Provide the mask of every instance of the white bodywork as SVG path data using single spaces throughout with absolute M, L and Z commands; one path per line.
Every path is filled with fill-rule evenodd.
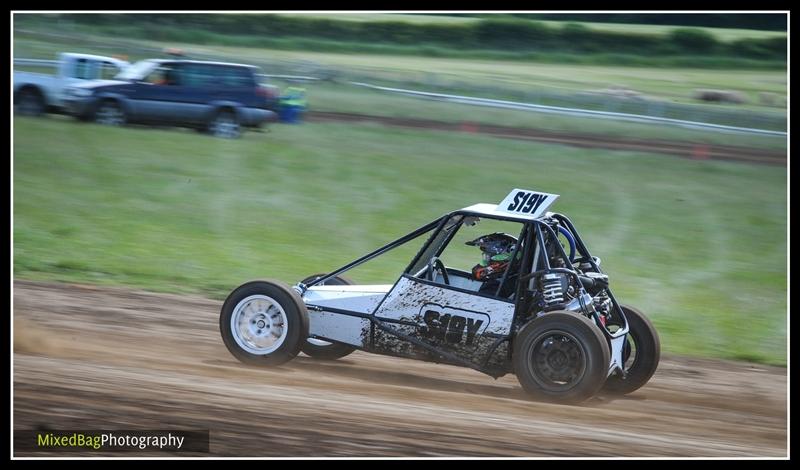
M 341 309 L 367 314 L 372 314 L 377 307 L 391 289 L 392 285 L 325 285 L 321 286 L 313 286 L 307 290 L 303 296 L 303 300 L 308 304 Z M 362 332 L 364 328 L 369 328 L 370 323 L 368 319 L 322 311 L 309 310 L 310 325 L 309 332 L 310 337 L 329 339 L 361 347 L 365 346 Z
M 436 286 L 403 276 L 375 314 L 378 318 L 406 322 L 420 323 L 425 310 L 432 307 L 443 313 L 450 311 L 457 310 L 461 316 L 478 321 L 482 321 L 480 334 L 491 333 L 499 335 L 507 335 L 510 329 L 514 312 L 514 303 L 449 289 L 445 286 Z
M 356 312 L 395 324 L 409 334 L 426 327 L 425 313 L 431 311 L 451 317 L 459 316 L 464 318 L 464 332 L 480 338 L 487 334 L 491 337 L 508 335 L 513 321 L 515 303 L 457 290 L 404 276 L 394 285 L 336 285 L 314 286 L 308 289 L 303 296 L 304 303 L 321 307 L 322 311 L 312 309 L 308 310 L 310 322 L 309 337 L 334 341 L 361 347 L 368 345 L 371 324 L 370 319 L 326 311 L 325 307 Z M 611 358 L 608 369 L 609 376 L 623 365 L 624 335 L 611 340 Z
M 103 67 L 113 67 L 118 73 L 130 65 L 129 63 L 115 58 L 95 55 L 70 53 L 61 53 L 56 64 L 57 71 L 56 75 L 41 73 L 21 71 L 14 71 L 13 80 L 15 93 L 23 87 L 35 87 L 42 95 L 47 106 L 61 107 L 65 89 L 70 86 L 101 78 Z
M 401 324 L 412 329 L 425 327 L 424 316 L 427 311 L 435 311 L 441 315 L 460 316 L 463 320 L 463 333 L 479 337 L 487 333 L 494 335 L 507 335 L 510 330 L 514 312 L 514 303 L 435 285 L 404 276 L 394 285 L 340 285 L 314 286 L 308 289 L 303 296 L 304 303 L 320 307 L 324 310 L 309 309 L 310 326 L 309 333 L 311 337 L 335 341 L 363 347 L 368 339 L 370 319 L 326 311 L 325 307 L 347 310 L 374 316 L 380 320 Z
M 391 284 L 385 285 L 330 285 L 314 286 L 308 289 L 303 297 L 306 303 L 317 305 L 325 307 L 325 306 L 368 314 L 372 314 L 380 302 L 392 288 Z
M 623 352 L 625 339 L 626 335 L 621 336 L 616 338 L 611 338 L 611 360 L 609 365 L 608 374 L 609 376 L 613 373 L 619 368 L 623 368 L 624 364 L 623 357 Z

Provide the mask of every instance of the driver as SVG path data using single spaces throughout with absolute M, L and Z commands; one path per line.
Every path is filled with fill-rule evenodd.
M 497 232 L 491 234 L 483 235 L 471 241 L 466 241 L 466 245 L 479 247 L 482 253 L 482 260 L 472 268 L 472 273 L 473 279 L 484 283 L 479 292 L 490 292 L 495 293 L 504 274 L 508 269 L 511 264 L 512 256 L 517 244 L 517 239 L 509 234 Z M 513 291 L 513 283 L 506 282 L 506 287 L 511 286 L 509 293 Z M 500 296 L 504 296 L 502 292 Z

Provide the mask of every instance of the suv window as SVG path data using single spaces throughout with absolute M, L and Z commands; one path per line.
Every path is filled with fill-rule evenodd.
M 120 69 L 114 64 L 110 62 L 103 62 L 101 66 L 102 67 L 101 72 L 101 79 L 108 80 L 112 79 L 120 73 Z
M 220 72 L 222 85 L 230 87 L 250 87 L 254 86 L 254 81 L 252 72 L 249 68 L 241 67 L 220 67 Z
M 185 67 L 185 85 L 191 87 L 202 87 L 207 88 L 215 86 L 218 82 L 216 71 L 216 67 L 200 64 L 187 64 Z
M 159 85 L 165 85 L 174 86 L 183 84 L 183 78 L 182 67 L 178 64 L 165 63 L 159 66 L 145 77 L 143 81 Z

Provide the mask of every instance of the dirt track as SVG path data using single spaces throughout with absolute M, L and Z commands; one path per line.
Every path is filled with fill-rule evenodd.
M 667 154 L 697 160 L 721 160 L 785 166 L 787 161 L 786 152 L 713 144 L 701 144 L 649 139 L 628 139 L 613 137 L 602 137 L 596 134 L 582 134 L 548 131 L 537 129 L 492 125 L 470 122 L 447 122 L 430 120 L 333 112 L 317 112 L 309 112 L 308 120 L 316 122 L 373 122 L 383 125 L 400 127 L 486 134 L 496 137 L 529 140 L 590 148 L 602 148 L 614 150 L 625 150 Z
M 534 402 L 526 398 L 512 375 L 496 380 L 467 369 L 357 353 L 335 362 L 317 362 L 302 356 L 277 369 L 258 369 L 238 364 L 226 350 L 217 332 L 220 302 L 193 296 L 166 295 L 120 289 L 17 281 L 14 285 L 14 429 L 211 429 L 211 455 L 268 456 L 555 456 L 787 456 L 786 369 L 744 363 L 665 357 L 650 384 L 626 398 L 599 397 L 579 407 Z

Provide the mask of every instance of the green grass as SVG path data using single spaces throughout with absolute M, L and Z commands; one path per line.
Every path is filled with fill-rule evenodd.
M 786 151 L 787 137 L 765 136 L 746 134 L 734 134 L 669 126 L 550 114 L 474 106 L 461 104 L 418 99 L 384 92 L 338 85 L 323 84 L 319 85 L 306 85 L 310 110 L 348 112 L 381 116 L 421 118 L 450 122 L 469 122 L 481 124 L 515 126 L 562 132 L 577 132 L 590 135 L 609 136 L 632 139 L 646 139 L 669 140 L 707 144 L 732 145 L 780 151 Z
M 613 85 L 627 87 L 645 94 L 666 98 L 687 99 L 695 88 L 710 88 L 736 90 L 749 94 L 757 92 L 772 92 L 785 96 L 787 89 L 786 71 L 714 70 L 684 68 L 634 67 L 529 63 L 514 61 L 416 57 L 396 57 L 377 54 L 299 51 L 290 51 L 256 47 L 238 47 L 139 40 L 126 40 L 127 43 L 160 50 L 167 46 L 182 48 L 189 53 L 226 55 L 256 62 L 271 61 L 295 61 L 312 62 L 322 66 L 379 74 L 388 79 L 397 80 L 422 79 L 436 73 L 450 79 L 483 84 L 493 83 L 569 91 L 597 91 Z M 14 42 L 16 57 L 26 57 L 51 59 L 64 50 L 64 44 L 18 34 Z M 93 53 L 102 53 L 100 37 L 86 37 L 86 44 L 70 44 L 70 51 Z M 104 54 L 129 53 L 123 49 L 112 50 Z M 133 59 L 145 58 L 151 55 L 132 55 Z
M 674 30 L 680 28 L 686 28 L 681 26 L 634 24 L 608 23 L 584 22 L 577 22 L 592 30 L 611 31 L 615 32 L 645 34 L 659 36 L 666 36 Z M 760 39 L 776 37 L 786 37 L 786 31 L 770 31 L 727 28 L 695 27 L 688 27 L 692 29 L 706 30 L 720 42 L 731 42 L 741 39 Z M 544 21 L 544 23 L 553 26 L 563 26 L 566 22 L 556 21 Z
M 46 15 L 23 15 L 15 18 L 15 34 L 24 35 L 34 31 L 72 35 L 79 37 L 103 38 L 106 42 L 123 38 L 224 46 L 231 47 L 268 48 L 278 50 L 301 51 L 315 51 L 319 53 L 368 54 L 398 57 L 454 58 L 464 60 L 494 60 L 510 62 L 647 67 L 662 68 L 691 67 L 699 69 L 723 69 L 782 70 L 786 68 L 786 60 L 782 55 L 744 54 L 730 51 L 722 54 L 708 54 L 685 49 L 668 53 L 628 50 L 622 51 L 612 46 L 592 52 L 580 52 L 567 48 L 546 47 L 523 50 L 519 48 L 471 44 L 465 46 L 424 40 L 401 44 L 381 41 L 365 41 L 357 36 L 342 36 L 336 39 L 314 36 L 302 36 L 259 34 L 237 34 L 236 30 L 223 33 L 192 26 L 150 28 L 151 24 L 125 23 L 109 25 L 90 25 L 71 22 L 67 16 L 57 20 Z M 79 42 L 83 39 L 69 39 L 69 43 Z M 666 35 L 664 41 L 673 42 Z M 626 44 L 638 39 L 632 38 Z
M 19 278 L 134 286 L 158 291 L 199 292 L 219 299 L 244 280 L 269 277 L 292 283 L 308 275 L 332 269 L 451 210 L 477 202 L 497 202 L 513 187 L 534 188 L 563 195 L 554 208 L 572 218 L 592 251 L 602 258 L 619 299 L 646 310 L 658 327 L 665 352 L 786 363 L 787 174 L 784 168 L 682 159 L 644 153 L 600 151 L 477 136 L 379 127 L 313 124 L 274 127 L 269 134 L 250 133 L 235 141 L 216 139 L 189 131 L 103 128 L 59 118 L 18 119 L 14 121 L 14 276 Z M 361 281 L 392 279 L 404 266 L 404 259 L 378 258 L 355 278 Z
M 479 21 L 489 17 L 478 17 L 451 15 L 444 16 L 417 14 L 379 14 L 365 13 L 361 14 L 349 13 L 297 13 L 293 14 L 280 14 L 279 16 L 320 18 L 347 21 L 365 22 L 374 21 L 397 21 L 421 24 L 461 24 Z M 615 32 L 645 34 L 659 36 L 665 36 L 681 26 L 637 24 L 590 22 L 540 20 L 535 21 L 559 28 L 566 24 L 580 24 L 592 30 L 611 31 Z M 787 36 L 785 31 L 770 31 L 743 29 L 701 27 L 692 27 L 692 29 L 700 29 L 712 34 L 718 41 L 725 42 L 748 38 L 766 38 Z
M 306 62 L 323 68 L 332 67 L 358 73 L 365 73 L 377 80 L 411 80 L 410 88 L 424 88 L 425 83 L 440 84 L 441 76 L 455 84 L 461 83 L 525 89 L 531 94 L 531 100 L 535 101 L 536 90 L 572 92 L 603 89 L 616 84 L 647 90 L 649 95 L 666 100 L 687 101 L 680 96 L 689 94 L 695 88 L 724 88 L 737 90 L 755 99 L 757 91 L 769 91 L 784 97 L 786 93 L 786 74 L 773 72 L 733 71 L 723 74 L 714 71 L 676 70 L 666 73 L 659 69 L 543 65 L 445 59 L 434 61 L 422 58 L 418 61 L 386 58 L 382 56 L 305 53 L 245 48 L 182 45 L 190 53 L 218 54 L 256 63 L 264 60 Z M 400 117 L 412 117 L 455 122 L 469 121 L 478 123 L 528 127 L 549 130 L 637 138 L 676 140 L 700 143 L 733 145 L 778 150 L 786 150 L 786 138 L 722 133 L 666 126 L 488 108 L 424 100 L 339 84 L 306 84 L 310 106 L 316 110 L 349 112 Z M 16 57 L 53 59 L 64 48 L 61 44 L 18 36 L 14 41 Z M 91 39 L 85 44 L 71 44 L 69 51 L 110 55 L 128 53 L 122 48 L 102 49 Z M 761 112 L 781 113 L 785 111 L 755 105 L 736 109 L 746 112 L 751 109 Z M 130 41 L 143 47 L 156 47 L 158 42 Z M 150 55 L 131 55 L 130 60 L 142 59 Z M 700 111 L 720 107 L 697 105 Z M 275 80 L 283 89 L 290 84 Z M 30 69 L 39 72 L 48 70 L 36 67 Z
M 140 40 L 126 40 L 117 47 L 97 36 L 84 36 L 70 44 L 69 51 L 109 55 L 126 54 L 132 61 L 154 56 L 152 50 L 162 50 L 168 45 L 183 49 L 189 54 L 222 56 L 261 65 L 266 73 L 277 73 L 270 64 L 299 64 L 319 70 L 335 70 L 344 79 L 362 79 L 366 81 L 384 81 L 418 89 L 434 89 L 456 91 L 464 94 L 503 98 L 497 93 L 505 93 L 518 100 L 533 101 L 541 94 L 553 93 L 572 94 L 603 91 L 613 87 L 633 90 L 651 99 L 696 105 L 699 110 L 730 109 L 784 114 L 786 108 L 787 70 L 696 69 L 681 67 L 632 67 L 545 63 L 495 60 L 393 56 L 379 54 L 322 52 L 272 49 L 260 47 L 236 47 Z M 63 43 L 35 34 L 15 34 L 14 57 L 52 59 L 65 50 Z M 698 103 L 692 97 L 696 89 L 719 89 L 740 92 L 749 102 L 745 105 L 733 106 Z M 760 93 L 771 93 L 778 97 L 777 103 L 767 106 L 759 101 Z M 278 73 L 313 73 L 290 69 Z
M 453 24 L 466 23 L 480 21 L 482 18 L 475 17 L 452 15 L 443 16 L 419 14 L 383 13 L 282 13 L 277 16 L 329 19 L 337 20 L 361 22 L 384 21 L 397 21 L 420 24 Z
M 655 97 L 689 102 L 693 91 L 698 88 L 708 88 L 741 91 L 755 103 L 757 92 L 770 92 L 785 96 L 787 89 L 787 70 L 745 70 L 735 69 L 711 70 L 673 67 L 666 69 L 662 67 L 635 67 L 569 64 L 552 64 L 529 62 L 448 58 L 389 56 L 380 54 L 295 51 L 273 49 L 176 43 L 175 46 L 190 52 L 227 55 L 253 61 L 302 61 L 355 72 L 368 73 L 391 80 L 450 80 L 482 85 L 490 84 L 557 91 L 599 91 L 611 86 L 624 87 Z M 164 42 L 148 41 L 136 42 L 151 47 L 164 47 Z
M 787 91 L 787 70 L 752 70 L 730 69 L 712 70 L 681 67 L 635 67 L 527 62 L 508 60 L 486 60 L 437 57 L 399 56 L 364 53 L 345 53 L 271 49 L 262 47 L 242 47 L 180 43 L 168 43 L 189 53 L 227 56 L 254 63 L 290 62 L 312 64 L 317 68 L 339 70 L 345 78 L 350 75 L 401 82 L 470 87 L 493 87 L 536 94 L 537 89 L 546 92 L 595 92 L 614 87 L 631 89 L 648 97 L 693 104 L 692 95 L 697 88 L 740 91 L 751 104 L 742 108 L 776 111 L 775 107 L 760 106 L 757 93 L 768 92 L 785 98 Z M 63 51 L 63 45 L 22 36 L 14 41 L 16 57 L 53 58 L 57 52 Z M 132 40 L 127 42 L 149 48 L 162 49 L 168 44 L 160 41 Z M 81 52 L 102 53 L 88 43 Z M 124 50 L 112 50 L 104 53 L 129 53 Z M 132 60 L 146 57 L 132 55 Z M 785 103 L 779 108 L 785 111 Z M 70 50 L 81 45 L 75 44 Z

